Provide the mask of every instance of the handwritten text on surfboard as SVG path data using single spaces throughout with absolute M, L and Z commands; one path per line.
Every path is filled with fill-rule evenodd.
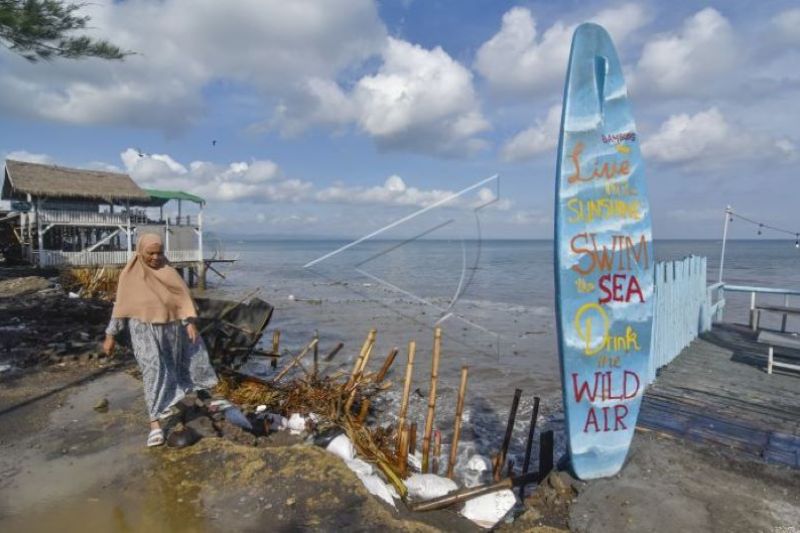
M 572 395 L 575 403 L 603 401 L 603 406 L 590 405 L 582 432 L 591 433 L 627 430 L 630 422 L 625 421 L 629 411 L 625 403 L 640 394 L 641 382 L 638 374 L 625 368 L 625 358 L 642 351 L 643 347 L 639 341 L 639 332 L 630 324 L 611 323 L 607 305 L 645 304 L 646 298 L 637 274 L 648 269 L 651 259 L 648 254 L 647 234 L 630 235 L 622 231 L 600 241 L 598 233 L 583 230 L 570 238 L 570 250 L 580 259 L 570 267 L 579 276 L 575 281 L 577 292 L 592 298 L 577 309 L 571 325 L 582 344 L 581 352 L 584 356 L 596 358 L 597 371 L 587 377 L 572 372 Z M 591 165 L 581 165 L 584 143 L 576 142 L 570 153 L 571 172 L 567 178 L 568 186 L 575 187 L 594 182 L 593 192 L 601 193 L 597 198 L 574 197 L 567 200 L 568 222 L 589 224 L 605 221 L 631 222 L 640 220 L 643 215 L 637 191 L 628 185 L 628 178 L 633 170 L 630 160 L 624 157 L 631 151 L 623 142 L 636 142 L 635 133 L 602 135 L 603 142 L 617 145 L 617 154 L 595 158 Z

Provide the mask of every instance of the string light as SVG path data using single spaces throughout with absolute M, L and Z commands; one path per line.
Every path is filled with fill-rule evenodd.
M 758 226 L 757 233 L 759 235 L 763 235 L 764 230 L 768 229 L 775 232 L 781 233 L 795 237 L 795 248 L 800 249 L 800 232 L 792 231 L 784 228 L 778 227 L 763 223 L 729 210 L 729 222 L 733 222 L 734 218 L 737 218 L 741 220 L 752 224 Z

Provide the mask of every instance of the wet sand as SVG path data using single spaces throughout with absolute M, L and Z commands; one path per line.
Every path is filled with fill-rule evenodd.
M 3 414 L 0 450 L 0 529 L 6 531 L 241 531 L 353 530 L 428 531 L 477 531 L 476 527 L 449 510 L 412 517 L 406 512 L 396 512 L 368 494 L 359 480 L 337 457 L 317 447 L 279 434 L 267 448 L 239 445 L 222 438 L 205 438 L 187 449 L 147 448 L 143 445 L 147 433 L 140 382 L 124 371 L 117 371 Z M 74 380 L 78 371 L 45 370 L 22 377 L 0 391 L 0 410 L 7 409 L 26 396 L 63 382 Z M 109 411 L 100 414 L 93 408 L 102 397 L 109 400 Z

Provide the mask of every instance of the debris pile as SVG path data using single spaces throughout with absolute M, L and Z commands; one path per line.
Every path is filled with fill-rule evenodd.
M 110 316 L 111 306 L 108 302 L 67 297 L 59 287 L 55 280 L 38 277 L 25 277 L 0 281 L 0 360 L 17 368 L 28 368 L 41 365 L 78 362 L 85 363 L 106 358 L 100 349 L 99 342 L 102 338 Z
M 247 375 L 229 367 L 219 367 L 220 383 L 215 393 L 242 407 L 256 431 L 287 429 L 312 435 L 313 440 L 341 457 L 362 480 L 369 491 L 393 505 L 385 494 L 394 492 L 414 511 L 427 511 L 464 503 L 461 513 L 483 527 L 492 527 L 519 505 L 515 490 L 537 482 L 552 469 L 552 431 L 540 434 L 539 471 L 528 472 L 539 401 L 537 397 L 529 431 L 525 462 L 516 476 L 513 463 L 507 464 L 508 448 L 522 391 L 515 392 L 507 429 L 501 449 L 492 459 L 474 456 L 467 468 L 475 471 L 474 480 L 465 479 L 466 488 L 459 489 L 454 474 L 469 368 L 462 368 L 453 435 L 449 440 L 450 454 L 443 456 L 441 431 L 434 431 L 439 356 L 441 347 L 441 329 L 435 328 L 431 378 L 426 418 L 421 440 L 421 454 L 417 453 L 417 425 L 410 422 L 407 412 L 416 347 L 414 340 L 409 343 L 406 369 L 399 415 L 395 421 L 380 421 L 380 413 L 373 412 L 379 396 L 392 388 L 386 376 L 398 353 L 397 347 L 389 353 L 377 371 L 368 370 L 377 332 L 371 329 L 361 348 L 350 372 L 338 372 L 329 376 L 319 371 L 318 340 L 316 336 L 268 379 Z M 373 466 L 382 474 L 388 485 L 374 475 Z M 446 457 L 447 464 L 437 465 L 440 457 Z M 369 414 L 378 423 L 366 424 Z M 446 477 L 436 475 L 440 470 L 448 472 Z M 293 380 L 284 380 L 294 369 Z

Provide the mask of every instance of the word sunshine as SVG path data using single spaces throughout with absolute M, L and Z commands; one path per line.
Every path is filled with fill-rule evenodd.
M 572 224 L 580 222 L 590 223 L 597 219 L 603 220 L 614 219 L 628 219 L 633 221 L 637 221 L 641 219 L 641 208 L 639 199 L 626 200 L 608 197 L 597 198 L 584 200 L 579 198 L 571 198 L 567 203 L 567 207 L 573 214 L 567 221 Z
M 627 132 L 607 135 L 603 134 L 602 139 L 603 143 L 607 144 L 611 143 L 616 144 L 626 141 L 635 142 L 636 140 L 636 133 L 631 131 Z
M 601 162 L 600 159 L 596 159 L 591 172 L 587 174 L 582 172 L 580 158 L 585 146 L 582 142 L 577 142 L 570 155 L 574 168 L 574 173 L 569 176 L 567 182 L 571 184 L 579 182 L 587 182 L 599 179 L 603 179 L 610 180 L 618 176 L 626 176 L 630 174 L 631 170 L 630 162 L 626 159 L 621 162 L 611 161 Z

